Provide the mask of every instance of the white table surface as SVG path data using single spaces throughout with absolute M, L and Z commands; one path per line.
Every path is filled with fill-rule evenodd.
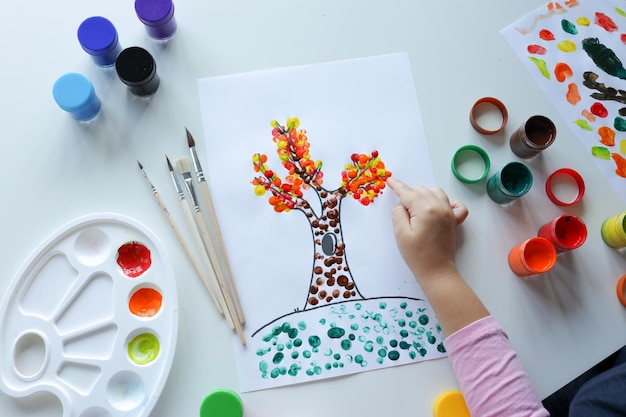
M 545 2 L 538 0 L 505 2 L 490 0 L 434 2 L 401 0 L 292 2 L 287 0 L 219 2 L 188 0 L 175 2 L 178 32 L 165 48 L 148 38 L 129 1 L 38 0 L 30 3 L 8 2 L 0 16 L 2 61 L 0 128 L 2 162 L 0 220 L 2 235 L 0 294 L 4 294 L 21 263 L 42 240 L 66 222 L 93 212 L 117 212 L 140 220 L 163 240 L 178 277 L 193 276 L 193 271 L 136 167 L 139 158 L 155 182 L 169 186 L 162 193 L 169 207 L 177 207 L 163 156 L 188 156 L 183 127 L 191 129 L 202 147 L 203 138 L 196 79 L 257 70 L 400 52 L 409 53 L 438 185 L 467 203 L 471 215 L 459 233 L 458 263 L 470 284 L 506 329 L 540 396 L 544 397 L 626 343 L 626 310 L 615 297 L 615 283 L 626 271 L 626 255 L 603 244 L 599 231 L 603 220 L 625 208 L 498 31 Z M 427 416 L 438 393 L 458 387 L 446 358 L 310 384 L 242 394 L 246 417 L 303 417 L 360 415 Z M 179 279 L 180 323 L 178 345 L 169 379 L 151 416 L 195 416 L 205 395 L 218 388 L 238 389 L 231 334 L 211 305 L 197 280 Z M 488 151 L 494 167 L 516 159 L 505 142 L 515 127 L 531 114 L 543 114 L 554 120 L 560 133 L 554 146 L 530 163 L 537 184 L 524 199 L 508 207 L 497 206 L 485 195 L 484 184 L 468 186 L 452 177 L 449 164 L 454 149 L 472 142 Z M 155 55 L 162 85 L 147 105 L 131 97 L 112 71 L 97 69 L 76 41 L 76 29 L 82 20 L 95 14 L 107 17 L 117 26 L 122 46 L 142 45 Z M 583 217 L 590 231 L 584 247 L 560 256 L 556 268 L 543 276 L 523 280 L 511 273 L 505 260 L 510 247 L 535 234 L 540 225 L 566 211 Z M 92 80 L 103 102 L 103 114 L 93 123 L 84 127 L 59 109 L 50 95 L 53 82 L 64 72 L 81 72 Z M 577 169 L 586 180 L 587 190 L 583 202 L 564 211 L 548 201 L 542 186 L 548 174 L 565 165 Z M 509 107 L 509 124 L 503 133 L 488 138 L 475 132 L 467 119 L 470 106 L 480 97 L 495 96 Z M 61 416 L 60 405 L 47 395 L 15 400 L 0 392 L 0 416 Z M 221 336 L 209 339 L 204 327 Z

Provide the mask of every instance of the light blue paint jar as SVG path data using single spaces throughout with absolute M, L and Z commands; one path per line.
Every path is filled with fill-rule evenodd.
M 122 47 L 119 42 L 117 30 L 109 20 L 103 17 L 97 16 L 85 19 L 78 28 L 77 34 L 79 42 L 84 51 L 90 55 L 95 64 L 101 67 L 109 67 L 114 65 L 117 57 L 122 50 Z
M 93 84 L 84 76 L 78 73 L 67 73 L 58 78 L 54 84 L 52 91 L 54 99 L 60 108 L 66 111 L 75 119 L 79 121 L 88 121 L 94 119 L 99 113 L 101 109 L 101 102 L 95 91 Z

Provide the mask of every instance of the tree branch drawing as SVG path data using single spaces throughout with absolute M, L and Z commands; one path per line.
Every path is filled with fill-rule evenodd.
M 597 81 L 599 77 L 596 73 L 589 71 L 583 72 L 583 85 L 590 89 L 598 91 L 597 93 L 593 93 L 589 96 L 597 100 L 604 101 L 615 101 L 626 105 L 626 91 L 612 87 L 608 87 L 603 83 Z M 626 107 L 624 107 L 619 109 L 619 114 L 622 116 L 626 116 Z
M 370 154 L 353 154 L 341 173 L 341 185 L 337 189 L 329 190 L 323 187 L 322 161 L 312 159 L 306 130 L 299 128 L 300 122 L 298 118 L 292 117 L 282 126 L 276 121 L 272 121 L 272 134 L 278 156 L 287 174 L 283 179 L 267 165 L 267 154 L 255 153 L 252 158 L 253 168 L 259 174 L 251 180 L 255 194 L 262 197 L 268 195 L 268 202 L 278 214 L 298 210 L 304 214 L 311 228 L 314 244 L 313 266 L 307 295 L 303 310 L 317 306 L 327 305 L 347 300 L 364 299 L 355 282 L 347 262 L 346 251 L 341 224 L 341 203 L 345 197 L 350 196 L 364 206 L 368 206 L 382 193 L 386 186 L 386 180 L 392 175 L 374 149 Z M 321 204 L 321 212 L 317 213 L 304 197 L 303 190 L 312 189 Z

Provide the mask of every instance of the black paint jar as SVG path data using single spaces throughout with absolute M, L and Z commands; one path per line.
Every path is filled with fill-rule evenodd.
M 115 65 L 118 76 L 122 82 L 128 86 L 131 93 L 143 97 L 152 95 L 156 92 L 160 84 L 160 80 L 156 70 L 156 62 L 150 53 L 143 48 L 134 46 L 124 49 L 117 58 Z

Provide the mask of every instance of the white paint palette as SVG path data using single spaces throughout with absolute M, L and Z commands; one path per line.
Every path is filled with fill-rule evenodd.
M 4 298 L 0 311 L 0 390 L 13 397 L 25 397 L 38 392 L 48 392 L 59 398 L 63 411 L 63 417 L 94 417 L 147 416 L 154 406 L 162 390 L 170 370 L 175 350 L 178 325 L 178 302 L 173 272 L 161 243 L 145 226 L 130 218 L 115 214 L 94 214 L 77 219 L 58 230 L 41 244 L 24 263 Z

